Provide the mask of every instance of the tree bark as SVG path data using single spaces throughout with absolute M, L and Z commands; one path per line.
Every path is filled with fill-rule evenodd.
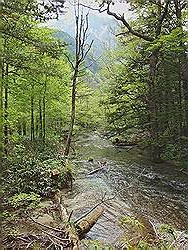
M 75 106 L 76 102 L 76 87 L 78 72 L 78 66 L 76 66 L 75 72 L 73 77 L 72 84 L 72 97 L 71 114 L 71 122 L 69 130 L 67 139 L 64 152 L 64 156 L 68 156 L 69 155 L 71 140 L 74 126 L 75 118 L 76 104 Z
M 45 143 L 46 135 L 46 98 L 47 82 L 47 75 L 45 80 L 44 87 L 44 91 L 43 100 L 43 104 L 42 119 L 43 137 L 42 136 L 43 140 L 43 143 Z
M 68 213 L 65 207 L 62 205 L 61 200 L 61 193 L 59 192 L 55 194 L 54 200 L 57 206 L 60 216 L 61 221 L 63 221 L 66 226 L 66 230 L 69 235 L 72 245 L 72 249 L 75 250 L 79 250 L 79 247 L 80 241 L 75 228 L 69 223 L 69 218 Z
M 179 136 L 183 135 L 182 134 L 183 122 L 183 112 L 182 97 L 182 88 L 181 73 L 181 64 L 179 59 L 178 62 L 178 96 L 179 112 Z
M 93 211 L 90 213 L 80 221 L 76 224 L 77 231 L 80 239 L 81 238 L 85 235 L 85 234 L 89 232 L 90 230 L 95 224 L 99 218 L 100 218 L 104 211 L 104 207 L 101 207 L 97 208 Z
M 31 141 L 33 141 L 35 137 L 35 136 L 34 129 L 35 131 L 34 124 L 34 95 L 33 91 L 34 89 L 34 85 L 32 85 L 31 96 L 31 130 L 30 137 Z
M 2 157 L 3 147 L 3 108 L 4 110 L 3 103 L 3 88 L 4 72 L 4 64 L 3 61 L 1 66 L 2 74 L 2 79 L 0 89 L 0 109 L 1 107 L 0 112 L 0 158 Z
M 8 83 L 8 72 L 9 68 L 8 64 L 6 64 L 5 69 L 5 80 L 4 89 L 5 93 L 4 106 L 4 151 L 7 156 L 8 151 L 7 153 L 8 139 L 8 86 L 9 88 Z
M 25 119 L 24 119 L 22 123 L 23 129 L 23 135 L 26 136 L 27 134 L 27 123 Z
M 17 131 L 20 136 L 22 136 L 22 124 L 20 120 L 19 120 L 17 124 Z
M 37 116 L 35 119 L 35 137 L 38 138 L 39 132 L 39 120 Z
M 43 138 L 42 137 L 43 132 L 42 134 L 43 127 L 42 116 L 42 112 L 41 99 L 39 101 L 39 138 Z
M 183 65 L 183 86 L 184 98 L 184 102 L 185 118 L 185 123 L 184 136 L 188 136 L 188 58 L 187 60 L 186 55 L 184 55 L 184 61 L 182 67 Z
M 160 157 L 159 147 L 156 146 L 157 139 L 158 135 L 158 127 L 157 114 L 157 110 L 156 97 L 157 99 L 156 92 L 156 88 L 155 79 L 158 59 L 159 49 L 157 48 L 153 50 L 151 55 L 150 58 L 149 66 L 150 66 L 148 78 L 148 85 L 149 91 L 148 100 L 149 118 L 149 122 L 150 124 L 149 129 L 151 141 L 151 149 L 150 147 L 151 158 L 155 161 L 157 161 Z
M 90 210 L 89 212 L 76 222 L 76 220 L 74 224 L 70 223 L 70 215 L 68 215 L 68 211 L 62 203 L 62 196 L 61 192 L 57 192 L 54 197 L 55 204 L 57 205 L 58 210 L 60 217 L 61 220 L 65 226 L 65 230 L 66 230 L 70 238 L 72 244 L 72 248 L 73 250 L 77 250 L 82 249 L 82 245 L 80 240 L 81 240 L 86 233 L 90 231 L 91 227 L 92 228 L 103 213 L 104 211 L 104 207 L 98 205 L 100 204 L 100 203 Z

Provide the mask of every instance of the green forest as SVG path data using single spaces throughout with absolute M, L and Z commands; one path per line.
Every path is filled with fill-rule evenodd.
M 60 0 L 1 0 L 1 7 L 1 146 L 1 249 L 133 249 L 147 250 L 154 249 L 183 250 L 188 248 L 188 195 L 188 34 L 187 30 L 188 14 L 186 0 L 76 0 L 72 1 Z M 113 46 L 108 45 L 107 37 L 102 41 L 102 34 L 113 37 Z M 51 25 L 56 22 L 61 24 L 61 29 Z M 109 27 L 113 23 L 113 31 Z

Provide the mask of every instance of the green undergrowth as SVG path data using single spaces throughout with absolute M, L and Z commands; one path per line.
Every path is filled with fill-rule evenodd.
M 43 196 L 47 196 L 51 193 L 49 192 L 53 192 L 57 189 L 63 188 L 67 184 L 68 178 L 68 172 L 70 173 L 72 171 L 70 165 L 68 167 L 65 160 L 58 155 L 58 150 L 57 145 L 54 144 L 50 145 L 40 145 L 39 141 L 37 146 L 35 141 L 33 144 L 30 141 L 30 145 L 26 144 L 17 144 L 13 147 L 11 152 L 8 157 L 3 159 L 2 184 L 2 192 L 4 196 L 9 197 L 16 194 L 23 193 L 28 193 L 26 194 L 35 193 Z
M 118 249 L 114 247 L 109 244 L 105 244 L 98 240 L 85 240 L 83 241 L 85 246 L 86 246 L 88 250 L 113 250 Z
M 148 219 L 148 222 L 140 220 L 131 216 L 125 216 L 120 219 L 120 224 L 125 231 L 125 233 L 119 243 L 119 247 L 122 249 L 133 250 L 172 250 L 185 249 L 184 246 L 188 244 L 187 239 L 187 232 L 177 232 L 174 227 L 168 224 L 153 225 Z
M 39 141 L 29 142 L 31 141 L 23 141 L 10 146 L 8 157 L 3 157 L 3 165 L 1 177 L 2 177 L 1 193 L 2 199 L 2 206 L 1 218 L 4 220 L 14 220 L 18 217 L 22 216 L 23 212 L 30 211 L 38 207 L 42 199 L 50 198 L 51 199 L 56 191 L 65 188 L 69 188 L 72 181 L 72 165 L 68 163 L 58 154 L 59 150 L 59 145 L 52 141 L 48 141 L 44 144 Z
M 181 160 L 180 163 L 180 167 L 185 170 L 188 170 L 188 160 Z

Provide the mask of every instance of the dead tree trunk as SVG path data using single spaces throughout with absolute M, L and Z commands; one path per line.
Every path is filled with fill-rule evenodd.
M 64 205 L 63 207 L 61 196 L 61 192 L 59 192 L 55 194 L 54 200 L 59 212 L 60 218 L 63 223 L 65 226 L 64 231 L 65 229 L 71 241 L 72 245 L 72 249 L 75 250 L 82 249 L 81 246 L 81 240 L 87 232 L 91 231 L 90 230 L 95 224 L 103 213 L 104 211 L 104 207 L 100 206 L 102 202 L 99 203 L 86 214 L 78 220 L 73 223 L 70 223 L 70 216 L 67 211 L 67 210 Z
M 56 204 L 59 211 L 61 221 L 66 225 L 66 227 L 65 229 L 69 236 L 71 241 L 72 247 L 73 250 L 78 250 L 79 248 L 80 241 L 77 233 L 75 228 L 69 223 L 69 217 L 68 213 L 66 209 L 62 204 L 61 199 L 61 194 L 60 192 L 56 194 L 55 195 L 54 199 Z
M 76 34 L 75 41 L 76 45 L 75 56 L 75 62 L 70 61 L 69 57 L 68 60 L 71 65 L 73 69 L 72 86 L 72 90 L 71 115 L 71 119 L 70 126 L 65 146 L 64 152 L 64 156 L 68 156 L 69 154 L 72 136 L 74 127 L 76 111 L 76 90 L 79 73 L 82 69 L 83 72 L 83 68 L 81 69 L 81 66 L 84 62 L 86 57 L 90 50 L 93 43 L 93 41 L 91 41 L 88 45 L 87 43 L 89 22 L 88 21 L 88 14 L 84 17 L 83 13 L 83 9 L 81 12 L 79 3 L 78 1 L 75 12 L 76 26 Z
M 96 208 L 93 212 L 90 213 L 80 221 L 76 224 L 77 231 L 79 236 L 79 238 L 83 238 L 84 235 L 90 231 L 90 230 L 96 223 L 103 213 L 104 211 L 104 207 L 98 207 L 100 208 Z
M 70 148 L 72 135 L 73 133 L 74 124 L 75 120 L 76 103 L 76 86 L 78 73 L 78 69 L 75 69 L 75 71 L 72 82 L 72 97 L 71 114 L 71 122 L 69 130 L 65 148 L 64 155 L 67 156 L 69 155 Z

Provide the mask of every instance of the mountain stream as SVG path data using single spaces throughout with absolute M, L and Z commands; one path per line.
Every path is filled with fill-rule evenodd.
M 105 212 L 86 236 L 87 239 L 98 240 L 112 244 L 116 244 L 123 234 L 123 230 L 119 224 L 119 220 L 122 216 L 136 213 L 145 214 L 154 225 L 163 223 L 171 225 L 178 230 L 185 230 L 188 224 L 188 177 L 187 173 L 181 171 L 178 168 L 166 163 L 162 164 L 155 164 L 146 159 L 138 149 L 129 150 L 129 147 L 122 148 L 116 147 L 107 139 L 103 137 L 97 132 L 94 132 L 89 135 L 79 137 L 76 143 L 77 160 L 74 161 L 76 172 L 76 180 L 73 186 L 73 191 L 67 196 L 66 203 L 68 209 L 73 210 L 73 218 L 78 218 L 98 203 L 105 195 Z M 102 167 L 101 170 L 89 175 L 87 174 L 96 169 Z

